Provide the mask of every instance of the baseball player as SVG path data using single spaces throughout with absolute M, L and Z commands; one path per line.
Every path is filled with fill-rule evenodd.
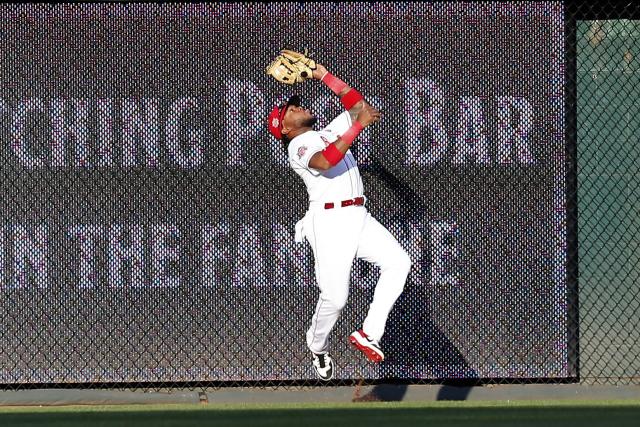
M 313 365 L 319 378 L 328 381 L 334 376 L 334 363 L 329 352 L 329 335 L 347 301 L 351 267 L 355 257 L 380 266 L 380 275 L 368 313 L 361 328 L 352 333 L 349 338 L 352 345 L 363 353 L 372 362 L 380 362 L 385 359 L 379 343 L 383 335 L 388 316 L 395 302 L 402 292 L 412 263 L 407 253 L 388 230 L 372 217 L 365 207 L 366 199 L 356 160 L 349 149 L 362 130 L 380 120 L 380 112 L 367 103 L 359 92 L 332 74 L 322 64 L 317 64 L 311 78 L 323 83 L 339 97 L 346 111 L 339 115 L 325 128 L 318 130 L 313 128 L 317 120 L 313 113 L 303 107 L 299 96 L 293 95 L 282 105 L 274 107 L 268 118 L 268 130 L 278 139 L 288 145 L 288 163 L 305 183 L 309 196 L 309 208 L 305 216 L 296 225 L 296 242 L 302 242 L 305 237 L 314 253 L 316 280 L 321 291 L 306 337 L 307 345 L 312 353 Z

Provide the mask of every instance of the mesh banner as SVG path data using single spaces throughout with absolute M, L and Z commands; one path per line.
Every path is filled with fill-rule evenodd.
M 564 9 L 559 2 L 487 3 L 124 5 L 9 6 L 0 11 L 0 37 L 3 54 L 0 71 L 1 208 L 0 251 L 0 383 L 281 382 L 315 380 L 304 337 L 318 296 L 310 245 L 293 242 L 294 225 L 307 210 L 307 194 L 301 181 L 288 166 L 283 146 L 266 132 L 265 119 L 272 106 L 296 91 L 324 126 L 341 111 L 338 98 L 316 81 L 290 88 L 274 81 L 263 70 L 281 48 L 310 49 L 312 56 L 361 92 L 384 113 L 381 122 L 365 130 L 352 148 L 363 177 L 368 211 L 393 233 L 414 262 L 404 291 L 390 315 L 382 345 L 387 359 L 376 366 L 350 350 L 347 338 L 364 320 L 379 274 L 377 266 L 354 261 L 348 303 L 330 338 L 337 380 L 370 379 L 566 378 L 578 376 L 568 336 L 577 334 L 568 303 L 564 67 Z

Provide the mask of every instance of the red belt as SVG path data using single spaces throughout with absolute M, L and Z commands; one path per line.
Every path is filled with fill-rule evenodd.
M 365 201 L 365 197 L 355 197 L 357 198 L 340 201 L 341 207 L 345 207 L 354 205 L 356 206 L 360 206 L 364 205 Z M 326 209 L 330 209 L 334 208 L 334 204 L 333 202 L 329 202 L 324 204 L 324 208 Z

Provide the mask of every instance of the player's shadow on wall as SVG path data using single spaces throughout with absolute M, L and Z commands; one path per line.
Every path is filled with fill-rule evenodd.
M 381 343 L 387 359 L 379 365 L 379 378 L 404 378 L 415 379 L 417 383 L 419 378 L 440 378 L 444 384 L 438 392 L 435 400 L 466 400 L 471 390 L 469 384 L 478 378 L 478 374 L 467 362 L 461 353 L 449 339 L 432 321 L 432 314 L 429 308 L 433 297 L 431 288 L 421 283 L 413 283 L 410 275 L 405 286 L 405 290 L 396 303 L 388 319 L 385 334 Z M 394 193 L 397 201 L 396 206 L 401 206 L 402 211 L 398 213 L 401 224 L 405 227 L 411 227 L 411 223 L 424 222 L 427 210 L 420 198 L 411 188 L 386 169 L 379 163 L 374 163 L 369 170 L 373 179 L 378 179 Z M 400 401 L 404 399 L 408 390 L 408 384 L 378 384 L 368 394 L 361 396 L 354 396 L 354 401 Z M 418 277 L 430 277 L 430 266 L 427 262 L 415 263 L 412 268 L 421 270 Z M 428 245 L 423 245 L 420 260 L 430 260 L 430 254 Z
M 419 378 L 440 378 L 445 384 L 440 387 L 435 400 L 466 400 L 472 388 L 468 384 L 478 378 L 477 372 L 469 365 L 461 353 L 442 331 L 429 320 L 430 312 L 424 311 L 416 318 L 410 317 L 415 311 L 410 308 L 422 300 L 414 285 L 408 282 L 403 296 L 397 302 L 389 318 L 385 335 L 381 343 L 386 356 L 385 361 L 380 364 L 378 374 L 380 378 L 394 378 L 401 374 L 403 378 L 409 378 L 419 383 Z M 361 396 L 354 396 L 354 401 L 403 401 L 408 390 L 408 384 L 377 384 L 368 394 Z M 442 369 L 457 372 L 456 378 L 444 378 L 437 373 Z

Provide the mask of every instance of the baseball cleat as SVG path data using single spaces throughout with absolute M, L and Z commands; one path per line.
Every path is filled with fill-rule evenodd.
M 350 343 L 356 348 L 365 354 L 365 355 L 371 362 L 378 363 L 384 360 L 384 355 L 377 341 L 371 338 L 361 330 L 359 330 L 352 333 L 349 338 Z
M 320 379 L 324 381 L 328 381 L 332 379 L 334 371 L 334 366 L 333 361 L 331 357 L 328 353 L 320 354 L 312 353 L 313 357 L 313 366 L 315 370 L 317 375 Z

